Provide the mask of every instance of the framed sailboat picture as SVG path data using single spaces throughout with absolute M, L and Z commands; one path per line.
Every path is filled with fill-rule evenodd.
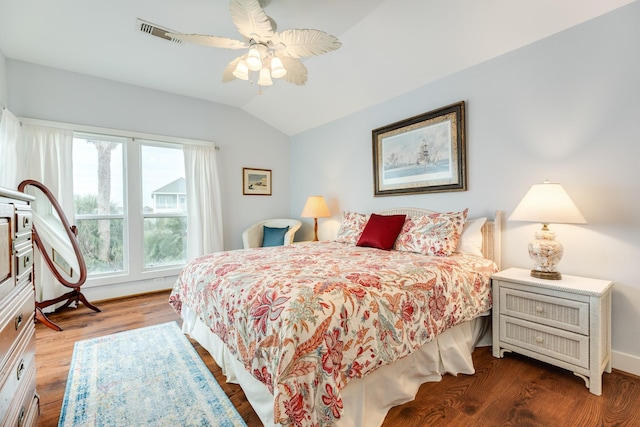
M 466 176 L 465 103 L 463 101 L 372 130 L 374 181 L 374 195 L 379 196 L 424 193 L 456 191 L 467 191 Z

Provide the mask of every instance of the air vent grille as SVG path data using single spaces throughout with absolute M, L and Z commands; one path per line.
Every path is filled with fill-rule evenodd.
M 173 39 L 165 34 L 168 32 L 175 32 L 169 29 L 163 28 L 155 24 L 139 19 L 137 19 L 137 25 L 139 30 L 150 35 L 170 41 L 176 43 L 180 44 L 183 42 L 180 40 Z

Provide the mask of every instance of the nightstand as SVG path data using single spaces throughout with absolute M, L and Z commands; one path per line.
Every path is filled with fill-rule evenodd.
M 548 280 L 531 277 L 528 269 L 509 268 L 492 276 L 493 307 L 492 314 L 493 356 L 500 358 L 507 351 L 513 351 L 571 371 L 584 380 L 591 393 L 602 395 L 602 372 L 611 372 L 611 290 L 614 283 L 610 281 L 563 275 L 562 280 Z

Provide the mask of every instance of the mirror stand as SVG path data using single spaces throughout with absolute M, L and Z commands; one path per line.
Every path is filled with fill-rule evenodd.
M 54 322 L 49 319 L 42 309 L 54 304 L 67 300 L 62 306 L 57 308 L 56 311 L 62 310 L 75 302 L 77 307 L 81 301 L 86 306 L 96 312 L 101 312 L 101 310 L 89 302 L 79 289 L 74 290 L 66 293 L 54 299 L 40 302 L 36 302 L 36 320 L 42 323 L 50 328 L 58 331 L 62 331 L 62 328 Z
M 79 288 L 75 288 L 75 289 L 64 294 L 56 298 L 40 302 L 35 301 L 36 308 L 35 319 L 50 328 L 58 331 L 62 331 L 62 328 L 54 322 L 49 319 L 42 309 L 66 300 L 66 302 L 55 310 L 56 312 L 68 307 L 71 304 L 75 302 L 75 306 L 78 307 L 80 302 L 95 312 L 102 312 L 99 308 L 89 302 L 82 293 Z
M 75 284 L 70 283 L 58 274 L 53 275 L 64 285 L 74 289 L 55 298 L 43 301 L 35 301 L 36 308 L 35 319 L 48 327 L 57 331 L 62 331 L 61 327 L 49 319 L 42 309 L 66 300 L 63 305 L 55 309 L 56 312 L 68 307 L 75 302 L 75 307 L 78 307 L 80 302 L 92 310 L 98 312 L 102 312 L 99 308 L 89 302 L 80 290 L 80 286 L 84 283 L 86 275 L 86 266 L 81 258 L 81 271 L 85 272 L 84 274 L 81 273 L 82 280 Z M 43 259 L 51 271 L 55 273 L 57 270 L 47 253 L 47 251 L 40 237 L 34 229 L 33 238 L 35 245 L 43 255 Z M 77 235 L 77 226 L 70 226 L 70 239 L 74 240 Z M 62 223 L 67 223 L 65 218 Z
M 44 324 L 46 326 L 54 330 L 58 331 L 62 331 L 62 328 L 58 325 L 50 320 L 38 305 L 36 301 L 35 318 L 36 322 L 40 322 Z
M 32 195 L 35 199 L 32 204 L 33 222 L 32 235 L 35 245 L 40 252 L 45 263 L 57 281 L 72 290 L 52 299 L 36 302 L 36 320 L 57 331 L 63 330 L 60 326 L 49 320 L 43 309 L 50 306 L 65 301 L 55 312 L 68 307 L 74 303 L 77 308 L 81 303 L 97 313 L 102 311 L 89 302 L 80 290 L 87 278 L 87 268 L 77 240 L 78 230 L 76 226 L 70 226 L 65 214 L 56 199 L 48 188 L 41 183 L 33 180 L 24 180 L 18 187 L 19 191 Z

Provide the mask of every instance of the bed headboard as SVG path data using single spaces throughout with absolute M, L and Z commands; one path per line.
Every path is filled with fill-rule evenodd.
M 482 252 L 485 257 L 494 261 L 500 270 L 501 268 L 501 239 L 502 217 L 501 211 L 495 211 L 495 215 L 493 219 L 488 218 L 482 228 L 483 242 Z M 395 208 L 379 212 L 380 215 L 404 214 L 410 216 L 426 215 L 439 212 L 420 208 Z

